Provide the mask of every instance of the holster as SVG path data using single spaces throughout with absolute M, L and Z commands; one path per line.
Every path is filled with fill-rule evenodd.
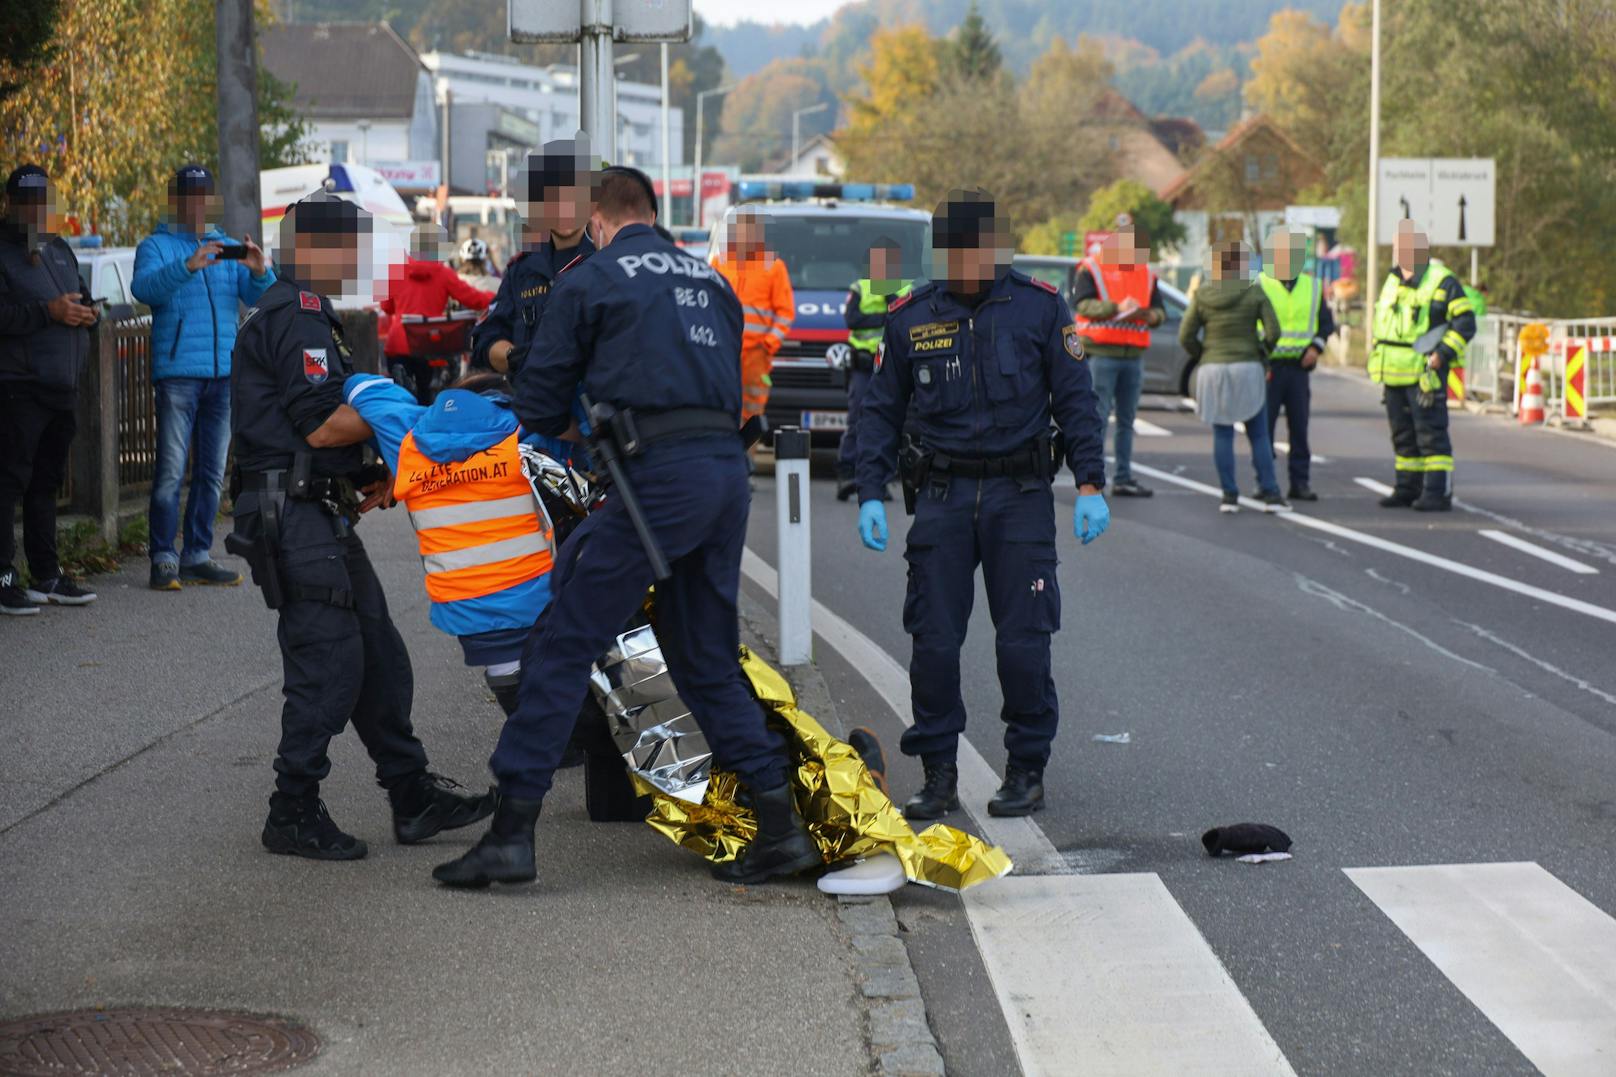
M 930 476 L 933 453 L 927 449 L 912 435 L 904 433 L 901 440 L 898 467 L 906 515 L 914 516 L 916 509 L 916 503 L 919 492 L 926 484 Z
M 281 522 L 286 496 L 286 471 L 278 470 L 262 473 L 262 486 L 255 485 L 254 491 L 258 496 L 258 515 L 260 526 L 256 538 L 248 538 L 233 530 L 225 539 L 225 547 L 228 552 L 247 561 L 255 583 L 259 586 L 268 608 L 276 611 L 286 603 L 286 589 L 280 574 L 280 544 Z M 233 498 L 243 490 L 243 481 L 238 468 L 232 480 Z
M 852 348 L 849 364 L 852 371 L 867 373 L 873 373 L 875 366 L 875 353 L 859 348 Z

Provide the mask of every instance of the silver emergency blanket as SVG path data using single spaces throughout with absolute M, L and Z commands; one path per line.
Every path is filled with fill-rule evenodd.
M 606 716 L 608 729 L 630 770 L 662 792 L 697 804 L 702 801 L 710 775 L 711 751 L 695 719 L 678 696 L 653 629 L 646 624 L 621 633 L 595 666 L 591 678 L 592 691 Z
M 594 666 L 591 679 L 593 693 L 607 719 L 608 729 L 630 770 L 651 784 L 657 791 L 700 804 L 709 778 L 711 754 L 704 736 L 686 706 L 679 700 L 653 629 L 647 624 L 624 631 Z M 588 480 L 577 471 L 528 445 L 520 446 L 523 470 L 543 511 L 551 521 L 557 550 L 571 531 L 599 502 L 600 496 Z

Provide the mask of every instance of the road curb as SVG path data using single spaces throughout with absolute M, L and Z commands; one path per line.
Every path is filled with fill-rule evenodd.
M 872 1072 L 883 1077 L 944 1077 L 946 1069 L 931 1027 L 919 983 L 890 899 L 886 896 L 856 897 L 838 897 L 837 917 L 849 940 L 852 966 L 860 982 L 858 1002 L 864 1012 L 864 1025 Z M 822 673 L 814 665 L 779 666 L 774 627 L 769 611 L 743 591 L 740 597 L 741 639 L 777 666 L 792 685 L 800 708 L 836 737 L 845 737 L 846 730 Z

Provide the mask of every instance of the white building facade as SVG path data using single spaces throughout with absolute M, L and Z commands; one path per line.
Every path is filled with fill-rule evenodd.
M 538 67 L 493 54 L 423 52 L 421 60 L 434 79 L 441 103 L 444 88 L 451 94 L 451 140 L 454 146 L 451 176 L 455 188 L 470 187 L 459 179 L 481 153 L 486 158 L 481 169 L 492 179 L 503 171 L 493 158 L 502 152 L 512 158 L 503 170 L 513 177 L 522 160 L 518 142 L 536 131 L 535 149 L 551 140 L 572 137 L 579 128 L 578 73 L 571 66 Z M 660 86 L 617 81 L 618 162 L 656 172 L 663 162 Z M 670 157 L 675 166 L 681 161 L 684 139 L 682 110 L 672 109 L 669 118 Z M 460 106 L 498 106 L 464 110 Z M 478 136 L 478 129 L 487 130 L 487 138 Z

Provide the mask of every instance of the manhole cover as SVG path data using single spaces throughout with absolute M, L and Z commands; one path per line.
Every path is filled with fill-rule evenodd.
M 61 1077 L 65 1075 L 115 1075 L 133 1077 L 150 1074 L 195 1075 L 255 1074 L 287 1070 L 315 1057 L 321 1044 L 313 1032 L 285 1019 L 209 1010 L 149 1008 L 142 1009 L 90 1010 L 30 1016 L 0 1021 L 0 1075 L 7 1077 Z

